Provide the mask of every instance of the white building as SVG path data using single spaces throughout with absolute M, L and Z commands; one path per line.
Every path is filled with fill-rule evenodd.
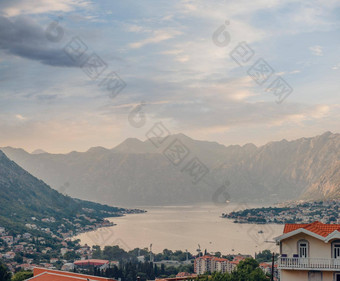
M 282 235 L 274 239 L 280 247 L 280 257 L 278 261 L 278 267 L 280 271 L 281 281 L 340 281 L 340 224 L 324 224 L 320 222 L 315 222 L 308 224 L 286 224 Z
M 230 273 L 233 269 L 233 265 L 228 259 L 215 257 L 214 256 L 204 255 L 206 256 L 199 257 L 195 259 L 194 263 L 194 267 L 195 273 L 199 275 L 203 274 L 207 272 L 219 272 L 223 273 L 228 272 Z

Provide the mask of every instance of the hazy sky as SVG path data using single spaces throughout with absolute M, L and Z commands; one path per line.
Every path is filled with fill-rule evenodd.
M 52 152 L 84 151 L 93 146 L 113 147 L 130 136 L 145 139 L 145 135 L 155 122 L 162 122 L 171 133 L 183 133 L 196 139 L 217 141 L 224 144 L 244 144 L 250 142 L 260 145 L 272 140 L 291 139 L 316 135 L 327 131 L 340 132 L 339 118 L 340 114 L 340 1 L 262 0 L 235 1 L 195 0 L 149 1 L 111 0 L 92 1 L 82 0 L 13 0 L 0 2 L 0 133 L 0 146 L 21 147 L 30 151 L 39 148 Z M 101 81 L 113 70 L 126 83 L 126 87 L 113 99 Z M 280 76 L 292 87 L 293 92 L 279 105 L 273 92 L 265 90 Z M 129 112 L 142 101 L 147 120 L 146 124 L 139 128 L 132 127 L 128 120 Z M 107 67 L 97 68 L 90 73 L 86 63 L 80 67 L 92 54 L 96 54 Z M 256 71 L 262 65 L 254 65 L 262 57 L 270 66 L 270 75 Z M 70 47 L 79 46 L 79 61 L 66 55 Z M 243 54 L 241 66 L 231 58 L 231 52 L 238 55 Z M 254 79 L 263 79 L 263 85 L 258 85 Z M 75 37 L 81 40 L 81 46 L 78 41 L 70 41 Z

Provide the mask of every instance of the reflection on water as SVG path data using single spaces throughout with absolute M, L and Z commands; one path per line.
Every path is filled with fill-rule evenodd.
M 269 249 L 278 251 L 278 247 L 273 243 L 265 243 L 266 240 L 273 241 L 273 238 L 282 234 L 283 225 L 265 225 L 243 224 L 235 224 L 231 221 L 220 217 L 223 212 L 228 212 L 242 208 L 257 207 L 259 206 L 252 206 L 233 204 L 226 206 L 204 205 L 176 206 L 154 207 L 146 207 L 147 213 L 141 214 L 128 215 L 123 217 L 109 219 L 118 225 L 81 234 L 75 238 L 81 239 L 82 244 L 106 246 L 107 245 L 118 245 L 128 250 L 138 247 L 143 248 L 153 244 L 153 252 L 157 253 L 166 248 L 173 250 L 183 250 L 188 249 L 191 253 L 195 253 L 199 243 L 202 250 L 207 249 L 208 252 L 212 252 L 219 251 L 225 254 L 241 253 L 254 255 L 254 253 L 264 249 Z

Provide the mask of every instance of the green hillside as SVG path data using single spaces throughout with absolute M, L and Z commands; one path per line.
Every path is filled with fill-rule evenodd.
M 104 217 L 108 217 L 119 216 L 123 213 L 130 212 L 128 210 L 76 199 L 64 195 L 51 188 L 42 181 L 36 178 L 23 169 L 14 162 L 8 159 L 4 153 L 0 150 L 0 225 L 14 233 L 21 233 L 29 229 L 24 224 L 34 224 L 40 227 L 49 228 L 53 231 L 60 229 L 60 224 L 64 225 L 65 232 L 76 229 L 75 224 L 83 226 L 101 222 Z M 46 222 L 41 219 L 54 218 L 56 221 Z M 29 232 L 35 232 L 31 228 Z

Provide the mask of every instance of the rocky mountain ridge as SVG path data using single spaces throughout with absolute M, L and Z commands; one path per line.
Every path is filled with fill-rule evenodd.
M 2 148 L 6 155 L 34 175 L 44 180 L 54 188 L 75 197 L 109 204 L 130 205 L 151 205 L 180 204 L 215 201 L 220 196 L 233 201 L 274 202 L 301 198 L 308 199 L 339 198 L 340 192 L 340 134 L 325 133 L 311 138 L 302 138 L 291 141 L 284 140 L 269 143 L 259 147 L 252 144 L 224 146 L 215 142 L 200 141 L 194 140 L 182 134 L 172 135 L 165 139 L 160 148 L 155 147 L 152 140 L 141 141 L 137 139 L 128 139 L 112 149 L 98 147 L 92 148 L 85 152 L 73 152 L 66 154 L 32 154 L 20 149 Z M 203 179 L 194 185 L 184 166 L 195 156 L 210 170 Z M 169 156 L 169 146 L 172 150 L 174 142 L 186 152 L 187 156 L 180 164 L 174 164 L 172 156 L 176 157 L 176 153 Z

